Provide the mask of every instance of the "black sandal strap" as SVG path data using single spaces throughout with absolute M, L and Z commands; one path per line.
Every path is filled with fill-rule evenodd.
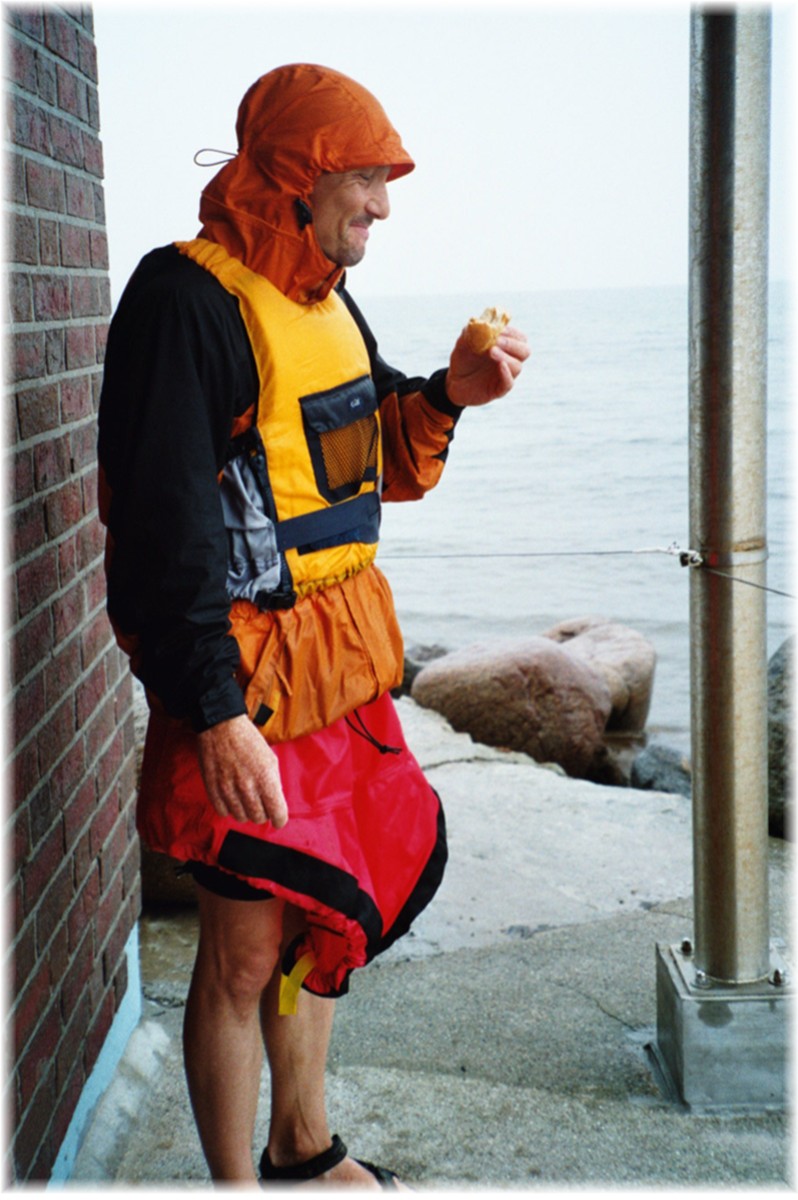
M 370 1172 L 376 1179 L 383 1190 L 398 1190 L 397 1175 L 391 1170 L 364 1160 L 355 1159 L 356 1162 Z
M 273 1165 L 265 1148 L 260 1163 L 261 1181 L 281 1181 L 285 1182 L 310 1180 L 319 1176 L 332 1169 L 345 1159 L 349 1151 L 337 1133 L 333 1137 L 331 1145 L 326 1150 L 304 1162 L 280 1167 Z

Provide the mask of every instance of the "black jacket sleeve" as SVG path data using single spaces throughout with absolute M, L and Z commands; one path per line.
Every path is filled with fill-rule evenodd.
M 108 610 L 117 630 L 136 641 L 135 670 L 172 716 L 188 717 L 197 732 L 246 711 L 241 690 L 234 678 L 239 653 L 229 628 L 226 588 L 227 544 L 217 481 L 234 417 L 257 400 L 257 373 L 236 302 L 210 274 L 169 246 L 146 256 L 128 284 L 110 328 L 99 416 L 99 460 L 111 495 L 107 516 L 111 548 L 108 572 Z

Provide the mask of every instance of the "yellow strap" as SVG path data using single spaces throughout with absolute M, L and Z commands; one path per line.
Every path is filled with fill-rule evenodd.
M 303 982 L 316 963 L 315 955 L 309 951 L 300 957 L 293 967 L 289 975 L 283 974 L 281 978 L 278 1009 L 279 1015 L 291 1015 L 296 1014 L 299 994 Z

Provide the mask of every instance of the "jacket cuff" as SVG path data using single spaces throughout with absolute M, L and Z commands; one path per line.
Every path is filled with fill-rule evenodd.
M 193 732 L 200 733 L 221 722 L 248 713 L 240 686 L 232 678 L 223 684 L 203 694 L 197 701 L 190 716 Z
M 432 374 L 421 389 L 422 394 L 431 406 L 439 412 L 451 418 L 456 422 L 464 411 L 462 407 L 451 402 L 446 393 L 446 381 L 447 369 L 442 368 Z

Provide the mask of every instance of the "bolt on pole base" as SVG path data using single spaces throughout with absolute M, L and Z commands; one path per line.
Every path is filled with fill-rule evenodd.
M 791 1017 L 792 996 L 786 967 L 774 948 L 771 954 L 772 969 L 767 979 L 749 984 L 722 985 L 711 980 L 695 966 L 691 944 L 686 941 L 679 945 L 657 944 L 656 953 L 657 1038 L 652 1050 L 667 1094 L 696 1112 L 715 1113 L 781 1111 L 787 1106 L 788 1029 Z

